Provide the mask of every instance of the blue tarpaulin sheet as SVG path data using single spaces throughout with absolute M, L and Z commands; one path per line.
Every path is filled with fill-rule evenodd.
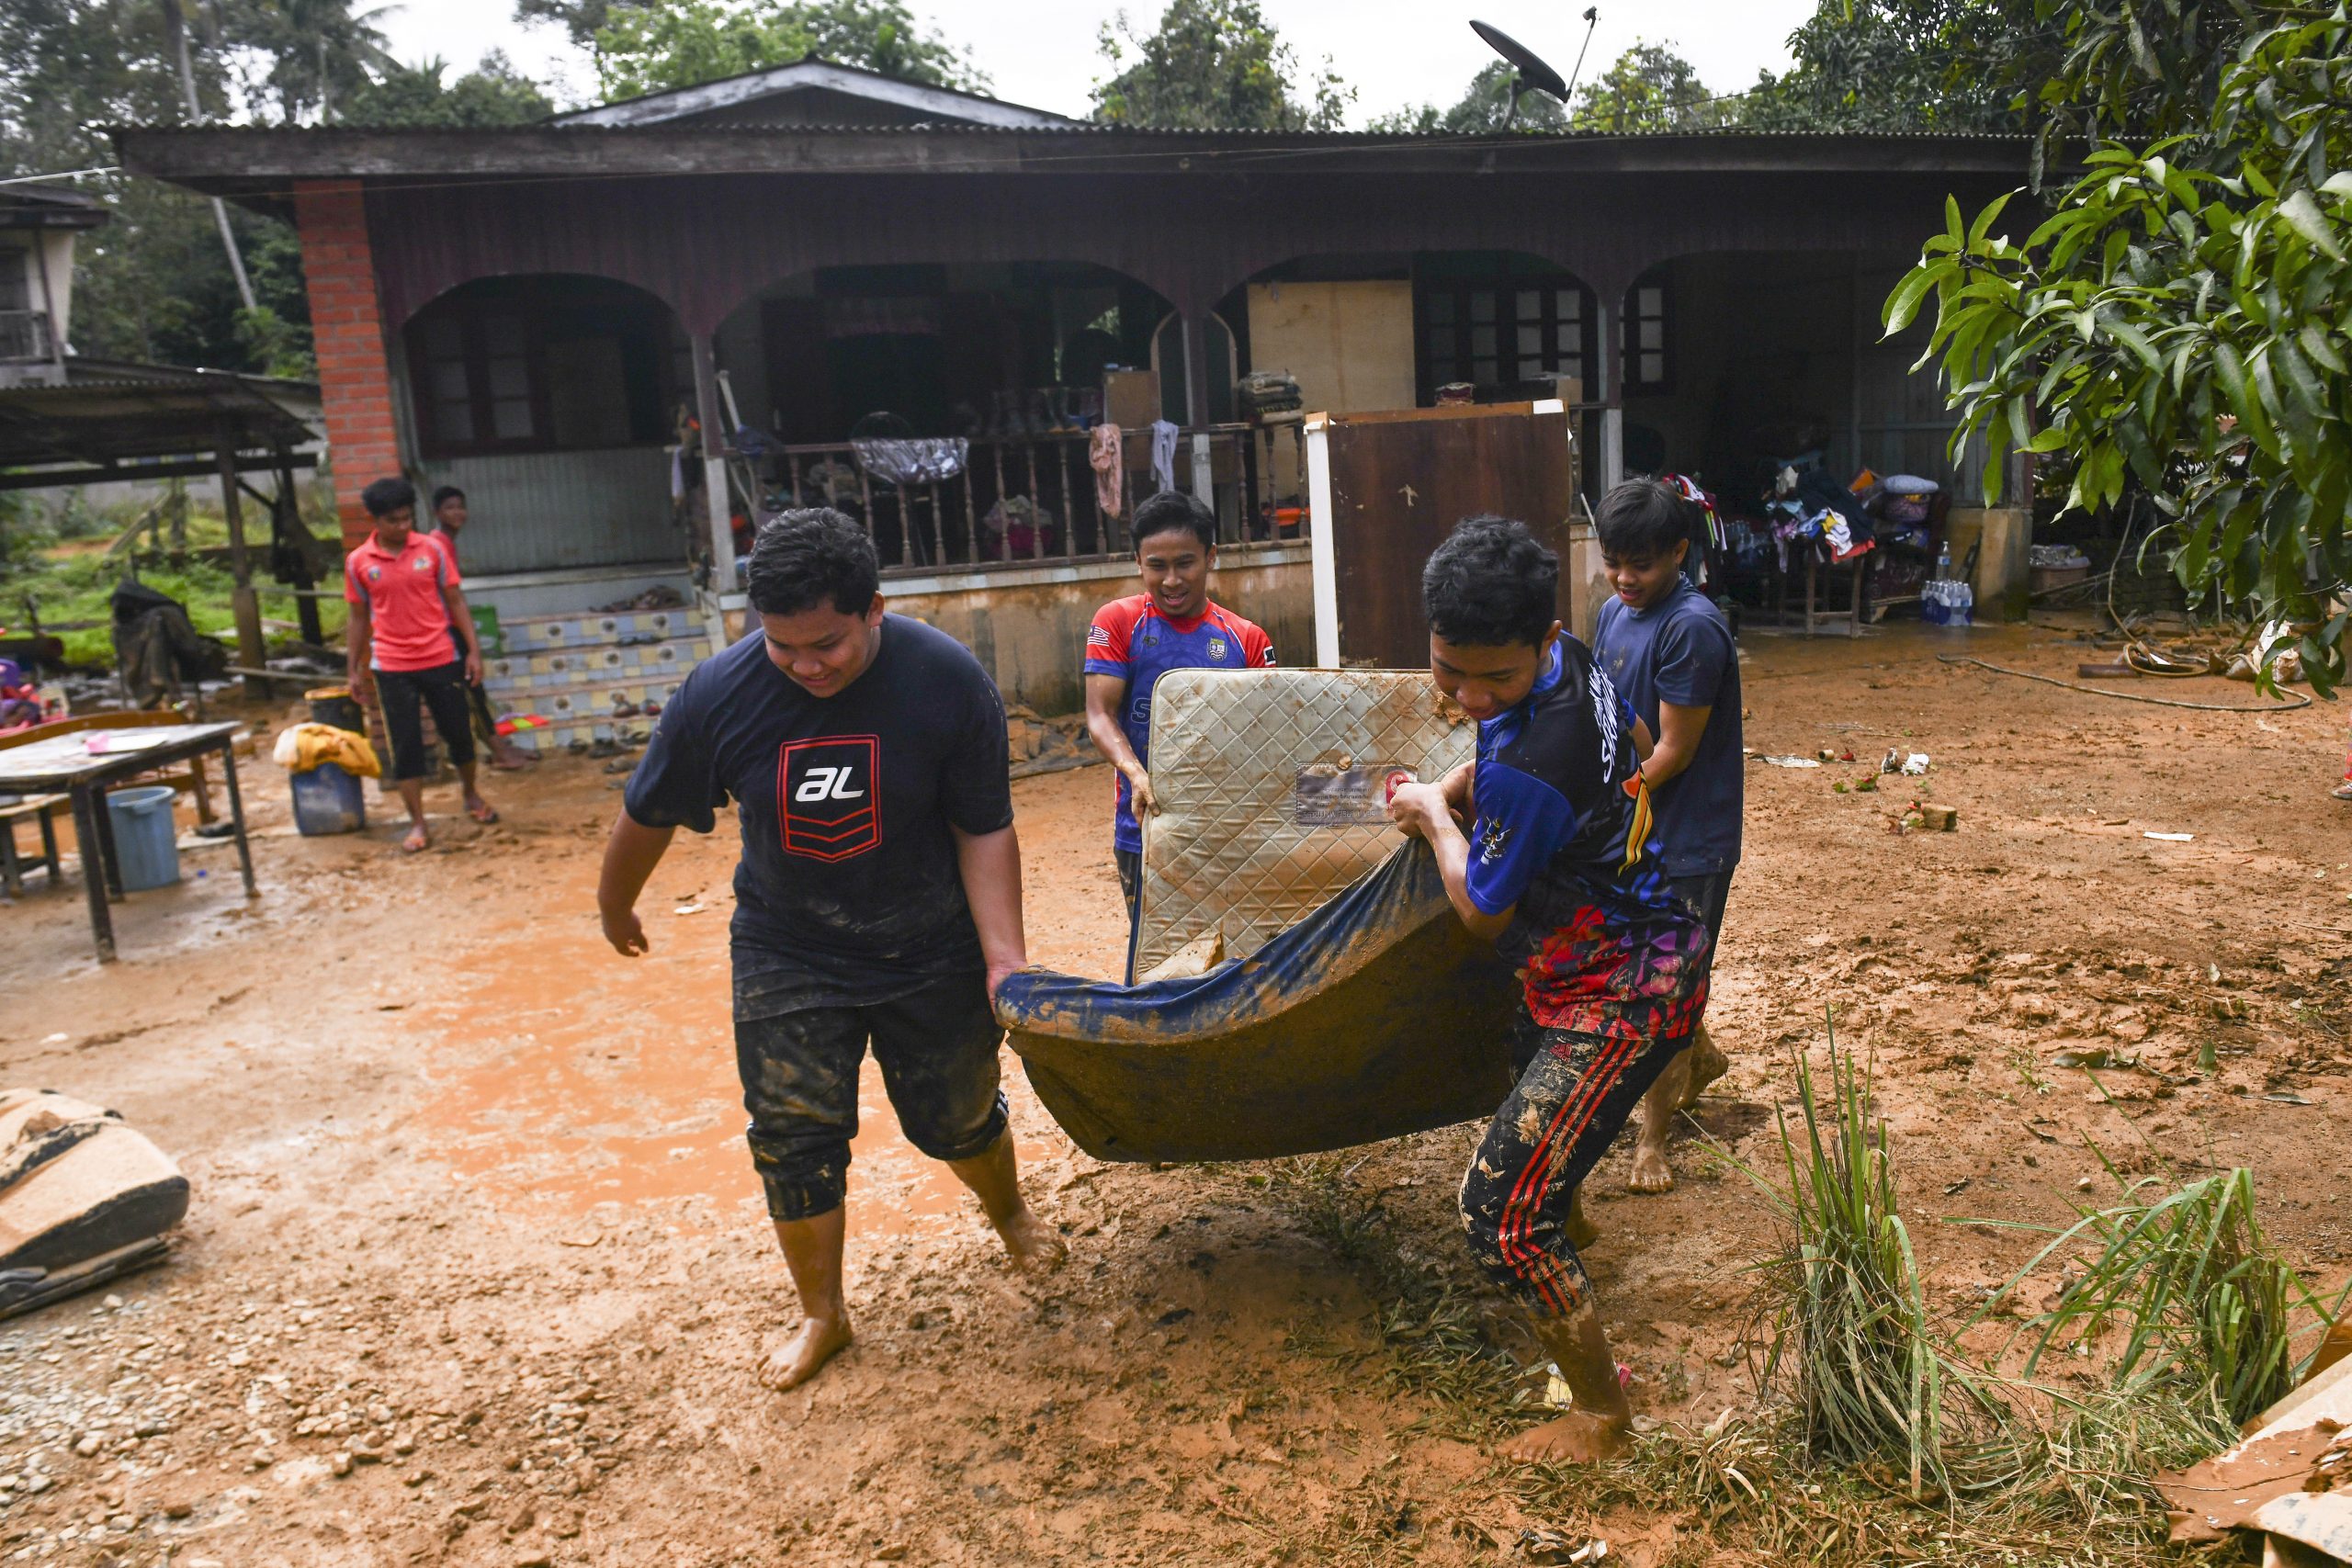
M 1277 1157 L 1361 1145 L 1490 1114 L 1510 1090 L 1509 1034 L 1520 986 L 1490 945 L 1469 936 L 1450 906 L 1430 851 L 1414 840 L 1329 902 L 1250 954 L 1196 977 L 1124 987 L 1033 969 L 1014 975 L 1001 988 L 996 1010 L 1042 1103 L 1086 1153 L 1105 1160 L 1208 1161 Z

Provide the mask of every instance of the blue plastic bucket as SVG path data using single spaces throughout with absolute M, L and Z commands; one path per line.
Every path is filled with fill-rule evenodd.
M 180 880 L 175 826 L 172 807 L 175 792 L 170 786 L 147 786 L 110 792 L 107 799 L 122 888 L 127 892 L 154 889 Z
M 365 827 L 364 792 L 359 779 L 329 761 L 309 771 L 290 773 L 294 816 L 299 833 L 305 836 L 333 835 L 358 830 Z

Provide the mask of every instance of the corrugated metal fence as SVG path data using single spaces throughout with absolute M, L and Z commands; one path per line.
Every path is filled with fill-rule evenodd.
M 470 521 L 464 536 L 464 569 L 471 574 L 684 560 L 687 543 L 673 523 L 669 454 L 660 446 L 614 449 L 447 458 L 427 465 L 428 489 L 451 483 L 467 491 Z

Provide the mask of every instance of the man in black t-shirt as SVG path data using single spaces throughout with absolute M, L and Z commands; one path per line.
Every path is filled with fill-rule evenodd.
M 852 1337 L 841 1286 L 845 1192 L 862 1060 L 870 1043 L 908 1141 L 949 1167 L 974 1191 L 1017 1266 L 1045 1269 L 1060 1260 L 1062 1242 L 1023 1204 L 999 1078 L 1000 1030 L 990 999 L 1003 977 L 1024 964 L 1020 861 L 1010 801 L 1005 716 L 995 685 L 962 645 L 921 623 L 885 613 L 871 542 L 838 512 L 789 512 L 762 529 L 749 561 L 749 599 L 762 629 L 695 669 L 662 712 L 608 841 L 598 897 L 605 937 L 625 957 L 649 950 L 634 903 L 678 827 L 710 832 L 721 806 L 738 804 L 742 845 L 731 931 L 734 1030 L 752 1156 L 805 1316 L 798 1332 L 763 1365 L 762 1382 L 781 1391 L 810 1377 Z

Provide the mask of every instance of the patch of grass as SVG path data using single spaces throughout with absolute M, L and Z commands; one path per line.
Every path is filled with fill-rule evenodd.
M 2113 1332 L 2121 1335 L 2111 1373 L 2115 1390 L 2127 1395 L 2165 1393 L 2197 1406 L 2211 1405 L 2223 1433 L 2282 1397 L 2295 1385 L 2294 1324 L 2298 1315 L 2310 1315 L 2323 1330 L 2331 1314 L 2271 1247 L 2258 1222 L 2252 1172 L 2236 1168 L 2151 1198 L 2154 1178 L 2130 1181 L 2101 1154 L 2102 1162 L 2122 1190 L 2124 1201 L 2104 1210 L 2084 1210 L 2003 1289 L 2006 1295 L 2053 1257 L 2080 1253 L 2087 1243 L 2099 1249 L 2039 1324 L 2041 1331 L 2024 1369 L 2030 1378 L 2048 1351 L 2062 1345 L 2094 1350 Z
M 1951 1491 L 1958 1483 L 1949 1448 L 1960 1436 L 1984 1438 L 1995 1408 L 1978 1381 L 1931 1326 L 1908 1229 L 1901 1216 L 1886 1129 L 1875 1117 L 1867 1070 L 1838 1051 L 1832 1024 L 1830 1098 L 1825 1107 L 1805 1056 L 1795 1058 L 1801 1132 L 1778 1116 L 1786 1190 L 1747 1171 L 1789 1233 L 1789 1249 L 1770 1269 L 1783 1294 L 1765 1375 L 1791 1389 L 1809 1451 L 1836 1464 L 1873 1465 L 1899 1458 L 1913 1498 Z

